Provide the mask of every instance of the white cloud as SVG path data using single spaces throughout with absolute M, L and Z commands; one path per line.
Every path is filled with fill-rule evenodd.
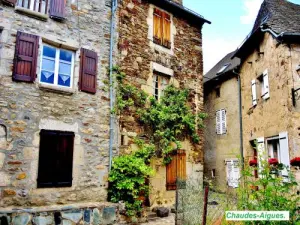
M 237 39 L 232 39 L 228 40 L 224 38 L 213 38 L 211 39 L 205 38 L 203 44 L 204 65 L 204 74 L 207 72 L 225 56 L 229 53 L 237 49 L 240 44 L 241 44 L 241 40 Z
M 253 24 L 255 20 L 261 4 L 264 1 L 262 0 L 244 0 L 244 7 L 245 15 L 241 16 L 240 19 L 242 24 Z

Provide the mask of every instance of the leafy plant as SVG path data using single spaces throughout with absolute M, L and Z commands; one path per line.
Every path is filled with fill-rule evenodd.
M 300 198 L 296 193 L 297 183 L 292 173 L 289 173 L 288 177 L 285 178 L 281 175 L 283 170 L 288 169 L 282 164 L 269 164 L 267 160 L 261 160 L 261 164 L 259 168 L 246 166 L 242 173 L 241 181 L 242 181 L 238 191 L 238 206 L 240 210 L 261 211 L 290 211 L 290 221 L 269 221 L 249 222 L 245 222 L 245 224 L 296 224 L 300 222 L 300 204 L 299 206 Z M 259 172 L 259 177 L 255 178 L 253 174 L 258 168 Z

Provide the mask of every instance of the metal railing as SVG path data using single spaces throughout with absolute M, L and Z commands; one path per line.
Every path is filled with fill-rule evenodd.
M 45 14 L 47 14 L 48 8 L 48 0 L 18 0 L 18 6 L 24 8 L 40 13 Z

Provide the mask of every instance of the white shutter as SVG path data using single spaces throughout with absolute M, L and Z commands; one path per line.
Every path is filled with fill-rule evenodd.
M 280 152 L 280 162 L 289 168 L 290 166 L 289 150 L 288 143 L 288 133 L 286 132 L 281 132 L 280 134 L 279 132 L 279 136 Z M 288 176 L 288 170 L 286 169 L 282 171 L 282 175 L 284 176 Z
M 226 125 L 227 127 L 226 118 L 226 110 L 224 109 L 222 110 L 221 111 L 221 128 L 222 126 L 221 131 L 222 134 L 226 134 L 227 130 L 227 129 Z
M 220 111 L 216 111 L 216 132 L 217 134 L 221 134 L 221 111 L 219 110 Z
M 238 165 L 238 160 L 225 160 L 226 164 L 226 165 L 227 183 L 229 187 L 237 188 L 239 184 L 240 173 Z
M 259 137 L 261 138 L 257 138 L 257 151 L 258 167 L 258 172 L 260 178 L 261 176 L 262 167 L 265 162 L 265 150 L 264 137 Z
M 268 71 L 269 70 L 265 70 L 263 74 L 263 86 L 264 92 L 262 96 L 264 100 L 265 98 L 265 100 L 269 98 L 270 98 L 269 84 Z
M 252 104 L 253 106 L 257 105 L 257 101 L 256 86 L 256 81 L 254 80 L 251 81 L 252 85 Z

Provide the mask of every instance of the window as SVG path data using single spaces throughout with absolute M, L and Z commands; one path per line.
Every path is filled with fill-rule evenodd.
M 21 7 L 26 8 L 30 10 L 45 14 L 47 14 L 47 12 L 48 0 L 37 0 L 39 1 L 33 0 L 18 0 L 17 3 L 18 6 Z
M 272 138 L 268 138 L 267 140 L 267 144 L 268 158 L 276 158 L 280 163 L 280 152 L 279 141 L 279 137 L 276 137 Z
M 38 175 L 37 184 L 38 188 L 53 187 L 72 187 L 72 178 L 73 156 L 74 136 L 73 132 L 54 131 L 46 130 L 41 130 L 40 135 L 39 165 L 38 170 Z
M 227 69 L 230 64 L 231 63 L 228 63 L 224 65 L 217 73 L 217 75 L 221 74 L 222 73 Z
M 153 28 L 154 26 L 153 31 L 154 32 L 153 39 L 154 43 L 158 44 L 170 49 L 171 47 L 171 18 L 169 14 L 160 10 L 156 8 L 154 10 Z
M 237 188 L 239 185 L 240 172 L 239 169 L 238 160 L 236 159 L 232 160 L 227 160 L 225 161 L 226 165 L 227 183 L 229 187 Z
M 226 125 L 227 127 L 226 120 L 226 111 L 225 109 L 221 109 L 216 112 L 216 133 L 219 135 L 226 134 L 227 130 Z
M 268 70 L 265 70 L 264 72 L 258 79 L 260 83 L 261 89 L 261 97 L 266 100 L 266 99 L 270 98 L 269 87 L 269 81 L 268 74 Z
M 216 95 L 216 97 L 219 98 L 220 96 L 220 87 L 218 87 L 215 89 Z
M 41 63 L 40 82 L 43 83 L 55 86 L 58 86 L 72 88 L 73 77 L 74 59 L 74 52 L 58 48 L 53 47 L 48 45 L 43 45 L 43 47 Z
M 169 77 L 156 74 L 154 74 L 153 79 L 153 95 L 157 100 L 161 98 L 165 89 L 168 85 L 170 80 Z
M 49 0 L 6 0 L 4 1 L 9 1 L 12 5 L 16 5 L 16 9 L 25 13 L 31 14 L 30 11 L 32 11 L 35 13 L 32 15 L 40 17 L 43 19 L 47 19 L 47 15 L 49 12 L 49 16 L 54 19 L 59 20 L 63 20 L 65 17 L 65 12 L 66 0 L 51 0 L 49 5 Z
M 186 154 L 185 150 L 176 150 L 171 156 L 172 160 L 166 167 L 166 186 L 167 190 L 176 190 L 176 183 L 177 179 L 180 181 L 185 181 L 186 179 Z
M 259 172 L 261 170 L 262 164 L 262 160 L 267 160 L 266 157 L 265 151 L 267 151 L 268 160 L 270 158 L 274 158 L 278 159 L 278 161 L 288 167 L 290 166 L 289 152 L 288 141 L 288 133 L 286 132 L 282 132 L 278 134 L 280 135 L 264 139 L 266 138 L 263 137 L 257 138 L 257 152 Z M 282 172 L 283 177 L 284 176 L 288 176 L 288 172 L 285 168 Z

